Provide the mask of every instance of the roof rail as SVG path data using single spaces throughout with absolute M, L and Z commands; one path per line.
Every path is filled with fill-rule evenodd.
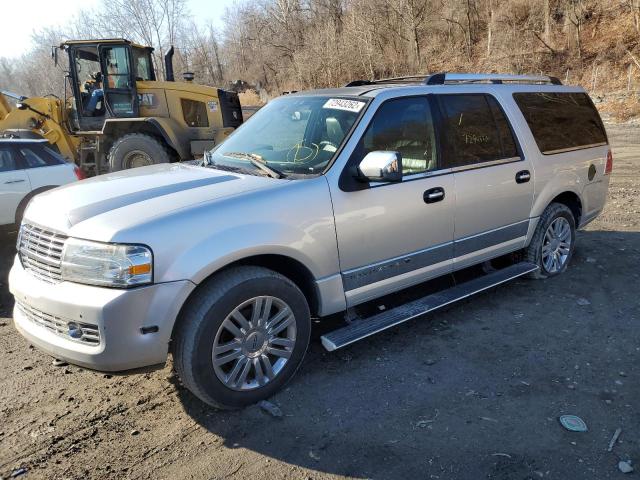
M 486 82 L 498 84 L 507 83 L 549 83 L 555 85 L 562 85 L 562 83 L 557 77 L 541 75 L 525 75 L 503 74 L 482 74 L 460 73 L 436 73 L 425 78 L 424 83 L 428 85 L 441 85 L 447 83 L 479 83 Z
M 427 75 L 419 75 L 396 77 L 374 80 L 356 80 L 348 83 L 344 87 L 350 87 L 381 84 L 388 83 L 420 83 L 428 85 L 443 85 L 447 83 L 492 83 L 496 84 L 511 83 L 549 84 L 558 85 L 562 85 L 562 83 L 557 77 L 540 75 L 489 74 L 453 73 L 448 73 L 443 72 Z

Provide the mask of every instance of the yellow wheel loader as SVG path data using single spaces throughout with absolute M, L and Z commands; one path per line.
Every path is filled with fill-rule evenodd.
M 152 48 L 139 45 L 123 39 L 68 41 L 52 48 L 52 55 L 57 65 L 60 51 L 68 56 L 69 68 L 65 78 L 65 99 L 52 95 L 28 98 L 0 90 L 0 135 L 25 138 L 44 137 L 70 160 L 75 162 L 90 175 L 146 165 L 191 159 L 224 140 L 244 120 L 237 93 L 193 83 L 193 74 L 185 73 L 183 82 L 174 82 L 171 47 L 165 59 L 165 81 L 157 81 L 152 62 Z

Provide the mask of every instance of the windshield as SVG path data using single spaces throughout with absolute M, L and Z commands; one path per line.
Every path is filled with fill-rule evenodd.
M 363 98 L 340 98 L 325 96 L 285 96 L 272 101 L 256 113 L 233 135 L 207 155 L 210 165 L 225 168 L 236 168 L 257 171 L 262 164 L 281 176 L 320 174 L 331 161 L 366 104 Z

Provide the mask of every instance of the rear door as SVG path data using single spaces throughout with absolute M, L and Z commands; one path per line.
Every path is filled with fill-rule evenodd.
M 30 180 L 31 190 L 39 189 L 45 187 L 53 187 L 66 184 L 71 182 L 77 180 L 73 168 L 73 164 L 69 163 L 43 143 L 35 143 L 17 146 L 16 149 L 21 155 L 25 168 L 25 172 Z
M 455 186 L 454 269 L 460 268 L 524 247 L 533 199 L 533 173 L 530 161 L 522 154 L 505 113 L 493 96 L 485 94 L 449 94 L 436 96 L 443 128 L 443 166 L 452 168 Z
M 14 224 L 16 211 L 18 206 L 22 200 L 31 190 L 29 179 L 13 147 L 0 144 L 0 225 Z

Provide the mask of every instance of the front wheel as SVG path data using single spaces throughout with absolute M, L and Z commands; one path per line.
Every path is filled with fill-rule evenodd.
M 539 270 L 530 275 L 534 278 L 548 278 L 559 274 L 565 271 L 572 257 L 575 247 L 575 220 L 572 212 L 566 205 L 558 203 L 552 203 L 545 210 L 541 216 L 532 239 L 525 252 L 527 261 L 539 265 Z
M 237 408 L 255 403 L 274 394 L 293 376 L 301 363 L 309 343 L 311 325 L 309 307 L 303 294 L 293 282 L 277 273 L 263 267 L 237 267 L 221 273 L 202 286 L 188 302 L 177 324 L 173 347 L 174 365 L 179 376 L 186 387 L 207 404 L 219 408 Z
M 158 138 L 149 135 L 138 133 L 133 133 L 126 135 L 115 141 L 109 152 L 108 157 L 109 165 L 111 171 L 118 171 L 128 169 L 163 163 L 169 163 L 171 159 L 166 147 Z

